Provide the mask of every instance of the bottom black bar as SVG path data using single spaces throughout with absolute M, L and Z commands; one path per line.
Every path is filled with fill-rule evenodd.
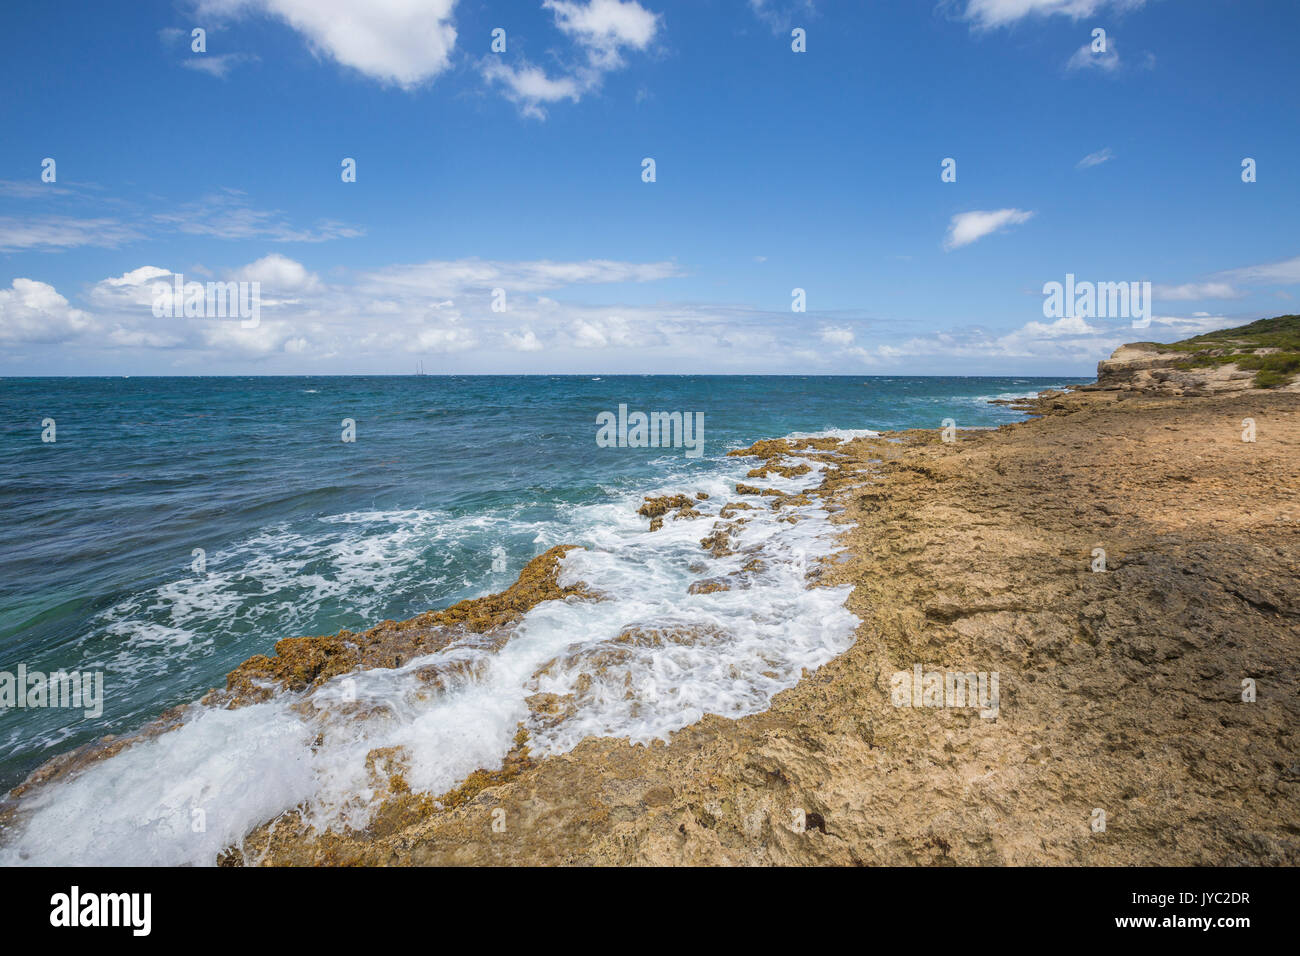
M 36 936 L 114 939 L 127 943 L 256 940 L 259 947 L 325 936 L 332 943 L 370 945 L 395 933 L 413 933 L 435 945 L 466 931 L 485 938 L 512 932 L 584 939 L 590 944 L 691 927 L 690 942 L 719 935 L 733 939 L 783 928 L 817 926 L 822 933 L 836 924 L 857 934 L 892 927 L 926 951 L 984 951 L 1004 934 L 1046 933 L 1063 940 L 1205 941 L 1227 946 L 1287 931 L 1293 872 L 1288 869 L 1169 868 L 940 869 L 708 870 L 353 869 L 349 870 L 109 869 L 10 871 L 12 887 L 5 895 L 7 938 Z M 871 934 L 862 939 L 882 943 L 889 937 Z

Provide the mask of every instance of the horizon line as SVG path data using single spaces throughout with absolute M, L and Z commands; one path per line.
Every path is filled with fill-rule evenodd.
M 508 373 L 482 372 L 451 373 L 447 372 L 409 373 L 237 373 L 215 374 L 88 374 L 0 375 L 0 380 L 69 379 L 191 378 L 196 379 L 280 378 L 439 378 L 490 377 L 533 378 L 585 378 L 722 377 L 797 378 L 872 378 L 883 379 L 908 378 L 980 379 L 984 378 L 1065 379 L 1096 379 L 1096 375 L 1089 376 L 1064 374 L 1054 375 L 1019 373 L 968 375 L 920 374 L 901 373 L 889 374 L 822 373 L 708 373 L 546 372 L 512 372 Z

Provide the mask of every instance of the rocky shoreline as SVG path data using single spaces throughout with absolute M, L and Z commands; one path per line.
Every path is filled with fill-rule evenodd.
M 711 715 L 649 747 L 590 737 L 566 754 L 535 759 L 523 729 L 501 767 L 481 769 L 448 794 L 416 793 L 405 783 L 400 755 L 373 752 L 368 760 L 379 808 L 365 831 L 313 832 L 295 810 L 263 825 L 220 857 L 225 865 L 615 864 L 1293 864 L 1300 862 L 1300 683 L 1300 395 L 1282 390 L 1238 390 L 1192 398 L 1103 382 L 1069 394 L 1051 393 L 1018 404 L 1031 419 L 988 431 L 913 430 L 850 440 L 763 441 L 735 453 L 756 463 L 701 541 L 701 555 L 727 553 L 729 528 L 750 510 L 819 501 L 843 527 L 845 552 L 808 570 L 809 587 L 852 585 L 847 607 L 862 621 L 852 648 L 775 697 L 769 710 L 734 721 Z M 238 708 L 282 689 L 304 691 L 358 667 L 392 667 L 454 641 L 505 642 L 512 624 L 541 600 L 600 600 L 581 586 L 560 587 L 558 569 L 563 547 L 536 557 L 507 591 L 356 634 L 290 639 L 239 666 L 204 702 Z M 970 707 L 899 706 L 896 679 L 917 669 L 1001 678 L 995 717 Z M 100 742 L 49 762 L 13 793 L 3 815 L 15 812 L 24 793 L 120 751 L 134 736 Z M 791 457 L 825 462 L 821 487 L 797 497 L 762 487 L 764 477 L 800 468 Z M 699 520 L 700 495 L 647 500 L 651 532 L 666 521 Z M 184 719 L 179 707 L 138 736 L 165 734 Z M 535 716 L 563 708 L 564 702 L 530 699 Z M 1253 421 L 1255 441 L 1242 441 L 1245 419 Z
M 848 442 L 817 493 L 845 526 L 848 560 L 825 564 L 811 583 L 853 584 L 849 607 L 863 621 L 853 648 L 776 698 L 770 710 L 734 721 L 711 716 L 648 748 L 613 739 L 589 739 L 567 754 L 533 761 L 522 744 L 503 768 L 435 801 L 397 794 L 367 833 L 313 835 L 286 819 L 251 836 L 247 860 L 275 864 L 1294 864 L 1300 861 L 1297 647 L 1300 621 L 1300 396 L 1260 391 L 1199 399 L 1169 398 L 1100 389 L 1044 396 L 1027 404 L 1039 417 L 946 443 L 933 431 L 910 431 Z M 1001 674 L 1001 701 L 996 720 L 970 709 L 897 707 L 891 699 L 891 675 L 917 666 Z M 792 450 L 786 442 L 748 448 L 766 466 Z M 1242 419 L 1257 422 L 1256 442 L 1242 442 Z M 1255 681 L 1256 700 L 1242 700 L 1245 679 Z M 1093 570 L 1102 549 L 1106 570 Z

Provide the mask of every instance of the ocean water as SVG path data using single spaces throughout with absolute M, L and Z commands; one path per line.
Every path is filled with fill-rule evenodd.
M 523 720 L 536 753 L 560 753 L 592 733 L 650 742 L 713 712 L 734 717 L 764 709 L 772 695 L 848 648 L 856 621 L 843 607 L 844 589 L 805 587 L 805 570 L 837 548 L 826 514 L 814 506 L 795 509 L 797 524 L 758 512 L 740 533 L 734 556 L 709 559 L 698 544 L 752 463 L 725 454 L 763 437 L 939 426 L 991 427 L 1023 417 L 987 401 L 1071 384 L 1070 380 L 1031 378 L 556 376 L 478 377 L 398 377 L 0 379 L 0 672 L 98 671 L 104 675 L 103 715 L 70 708 L 0 708 L 0 789 L 8 790 L 45 759 L 105 734 L 130 732 L 172 705 L 195 701 L 243 660 L 286 637 L 361 629 L 509 587 L 527 561 L 556 543 L 585 545 L 564 560 L 562 583 L 586 581 L 604 601 L 543 603 L 528 614 L 503 648 L 465 643 L 394 669 L 367 672 L 323 686 L 306 705 L 292 694 L 230 712 L 192 706 L 183 728 L 138 745 L 32 797 L 0 846 L 0 862 L 206 863 L 258 823 L 300 803 L 320 826 L 363 825 L 378 785 L 365 756 L 379 746 L 403 755 L 403 771 L 414 788 L 445 791 L 477 767 L 497 765 Z M 596 417 L 622 404 L 631 410 L 704 413 L 703 455 L 690 458 L 683 448 L 598 448 Z M 707 492 L 703 520 L 667 522 L 657 533 L 635 512 L 644 494 Z M 538 693 L 569 699 L 563 720 L 538 720 L 526 701 Z M 344 694 L 376 704 L 381 716 L 363 721 L 345 716 Z M 732 590 L 690 595 L 692 581 L 730 574 Z M 818 469 L 802 477 L 758 482 L 792 492 L 818 483 Z M 414 672 L 433 663 L 449 673 L 436 694 Z M 55 419 L 56 442 L 41 441 L 45 419 Z M 342 442 L 344 418 L 355 421 L 355 442 Z M 636 628 L 644 639 L 615 640 Z M 197 807 L 206 826 L 191 826 Z

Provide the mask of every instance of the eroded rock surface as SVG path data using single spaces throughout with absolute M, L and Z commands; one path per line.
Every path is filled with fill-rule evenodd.
M 819 493 L 847 527 L 848 558 L 821 569 L 825 581 L 855 585 L 848 606 L 863 621 L 853 648 L 776 698 L 769 711 L 733 721 L 711 716 L 650 747 L 590 738 L 565 755 L 516 762 L 457 803 L 398 797 L 375 833 L 311 840 L 288 829 L 261 840 L 256 859 L 269 863 L 482 864 L 1293 864 L 1300 862 L 1297 643 L 1300 631 L 1300 397 L 1256 391 L 1196 400 L 1095 393 L 1046 397 L 1035 420 L 942 443 L 935 432 L 911 432 L 843 444 Z M 919 664 L 928 669 L 1000 672 L 1002 696 L 995 720 L 970 709 L 894 707 L 891 676 Z M 1241 441 L 1242 418 L 1258 422 L 1257 442 Z M 1246 678 L 1256 681 L 1257 700 L 1241 699 Z M 1106 571 L 1093 571 L 1097 548 L 1105 551 Z M 1106 813 L 1106 830 L 1094 831 L 1097 809 Z M 505 830 L 490 825 L 499 809 Z

